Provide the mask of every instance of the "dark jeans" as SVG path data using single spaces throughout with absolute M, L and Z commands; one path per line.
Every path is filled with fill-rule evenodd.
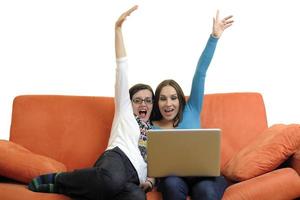
M 158 189 L 162 194 L 164 200 L 186 200 L 187 195 L 190 195 L 192 200 L 217 200 L 221 199 L 225 190 L 228 186 L 228 182 L 223 176 L 215 177 L 181 177 L 172 176 L 160 179 L 158 185 Z
M 139 200 L 145 200 L 146 196 L 143 190 L 139 186 L 139 181 L 137 173 L 127 156 L 117 147 L 103 153 L 99 158 L 93 168 L 89 168 L 77 170 L 70 172 L 65 172 L 58 175 L 56 179 L 56 183 L 59 193 L 64 194 L 76 200 L 130 200 L 134 199 Z

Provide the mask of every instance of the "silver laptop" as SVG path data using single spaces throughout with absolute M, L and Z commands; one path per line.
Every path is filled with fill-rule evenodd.
M 176 175 L 177 176 L 220 176 L 220 139 L 221 129 L 156 129 L 148 131 L 147 153 L 148 161 L 148 177 L 160 177 Z

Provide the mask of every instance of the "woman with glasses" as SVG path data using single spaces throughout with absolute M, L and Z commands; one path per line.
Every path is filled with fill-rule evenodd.
M 28 185 L 29 189 L 36 192 L 43 192 L 64 194 L 76 200 L 82 199 L 113 200 L 146 200 L 145 192 L 151 190 L 154 184 L 152 180 L 147 178 L 145 139 L 146 136 L 145 131 L 150 128 L 149 120 L 153 106 L 153 92 L 150 86 L 143 84 L 139 84 L 135 85 L 128 90 L 127 70 L 128 66 L 122 34 L 122 25 L 124 21 L 137 7 L 137 5 L 120 16 L 115 25 L 115 46 L 117 63 L 115 91 L 115 114 L 107 149 L 99 158 L 92 168 L 81 169 L 70 172 L 55 173 L 43 175 L 36 178 Z

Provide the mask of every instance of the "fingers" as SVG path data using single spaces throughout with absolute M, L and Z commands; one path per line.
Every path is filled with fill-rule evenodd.
M 231 24 L 227 24 L 224 26 L 224 30 L 225 29 L 229 27 L 232 26 L 232 22 Z
M 215 19 L 218 20 L 219 18 L 219 10 L 217 8 L 216 15 Z
M 234 21 L 232 18 L 234 17 L 231 15 L 227 16 L 224 18 L 219 19 L 219 10 L 217 10 L 215 18 L 213 20 L 213 30 L 212 35 L 217 38 L 220 38 L 224 30 L 233 25 Z
M 225 27 L 227 28 L 228 27 L 232 25 L 234 21 L 233 19 L 232 21 L 233 15 L 230 15 L 226 17 L 221 20 L 221 24 Z
M 226 20 L 224 18 L 222 21 L 223 26 L 228 27 L 232 25 L 234 21 L 235 20 L 229 20 L 230 18 Z
M 226 17 L 222 20 L 227 20 L 232 18 L 233 16 L 234 15 L 230 15 Z
M 130 15 L 133 11 L 137 10 L 138 6 L 136 5 L 134 6 L 122 14 L 119 18 L 116 23 L 116 27 L 121 27 L 123 23 L 126 19 L 126 17 Z
M 136 5 L 134 6 L 128 10 L 124 13 L 123 13 L 122 17 L 125 18 L 130 15 L 133 11 L 137 10 L 138 6 Z
M 235 21 L 232 20 L 233 16 L 234 15 L 230 15 L 225 17 L 221 20 L 219 20 L 219 10 L 217 10 L 216 13 L 216 15 L 214 19 L 214 23 L 217 22 L 218 22 L 225 26 L 228 24 L 233 25 L 231 24 Z
M 229 20 L 231 21 L 226 21 L 226 24 L 233 24 L 234 20 Z
M 128 15 L 129 15 L 134 11 L 138 9 L 138 5 L 136 5 L 134 6 L 127 11 Z
M 235 21 L 233 20 L 224 20 L 224 18 L 221 22 L 225 25 L 226 24 L 233 23 Z

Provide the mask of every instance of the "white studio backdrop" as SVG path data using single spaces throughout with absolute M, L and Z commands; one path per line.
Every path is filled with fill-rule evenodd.
M 114 23 L 121 13 L 135 4 L 139 5 L 139 9 L 128 18 L 124 25 L 123 32 L 130 65 L 129 77 L 130 85 L 140 82 L 150 84 L 154 89 L 162 79 L 172 78 L 179 82 L 187 96 L 190 91 L 191 81 L 199 56 L 202 51 L 212 29 L 212 20 L 218 8 L 222 17 L 233 13 L 235 21 L 234 25 L 225 31 L 218 44 L 216 52 L 207 74 L 206 85 L 206 93 L 233 92 L 259 92 L 263 94 L 267 111 L 269 125 L 276 123 L 300 123 L 300 97 L 298 88 L 300 81 L 298 72 L 300 67 L 299 54 L 300 34 L 299 27 L 300 12 L 298 12 L 297 0 L 255 0 L 249 1 L 227 0 L 191 0 L 187 1 L 171 0 L 134 0 L 87 1 L 79 0 L 0 0 L 0 139 L 8 139 L 10 126 L 12 102 L 15 96 L 26 94 L 53 94 L 70 95 L 113 96 L 114 92 L 115 67 L 114 48 Z

